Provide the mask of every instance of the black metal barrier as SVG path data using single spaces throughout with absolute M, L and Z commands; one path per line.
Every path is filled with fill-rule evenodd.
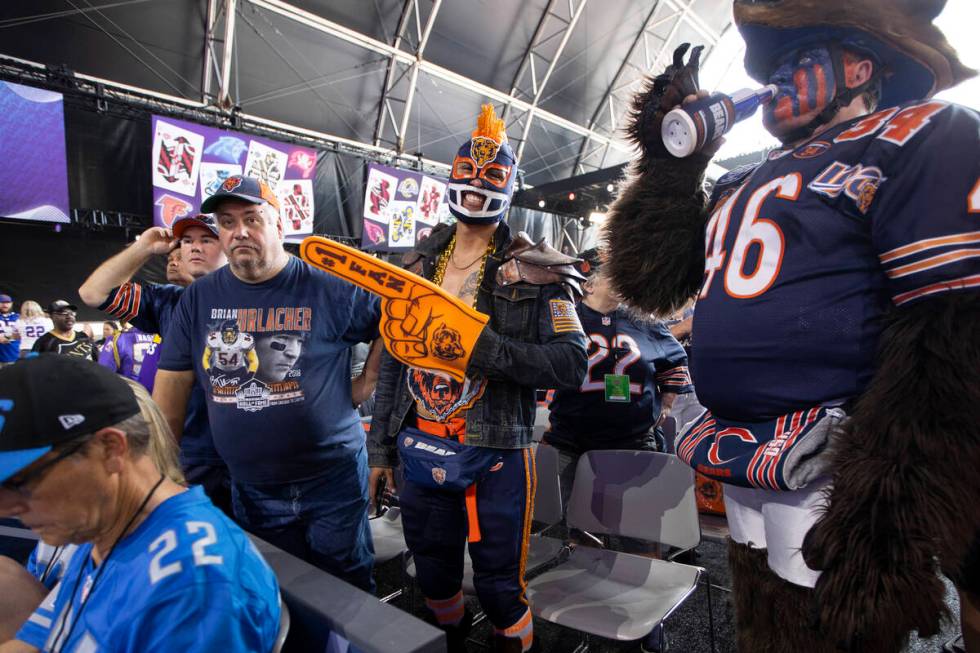
M 333 632 L 347 639 L 356 650 L 365 653 L 446 653 L 445 633 L 403 611 L 380 601 L 375 597 L 253 536 L 254 542 L 277 576 L 283 597 L 290 611 L 291 625 L 284 652 L 325 651 L 329 634 Z
M 375 597 L 251 535 L 254 543 L 276 574 L 283 599 L 289 610 L 291 623 L 284 649 L 285 653 L 326 652 L 331 632 L 351 642 L 352 650 L 361 653 L 446 653 L 445 635 L 442 631 L 397 608 L 381 602 Z M 0 551 L 33 546 L 36 536 L 30 531 L 5 525 L 0 530 Z

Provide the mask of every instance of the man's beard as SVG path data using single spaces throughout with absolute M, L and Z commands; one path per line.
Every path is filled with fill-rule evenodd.
M 267 270 L 269 266 L 268 262 L 261 258 L 247 258 L 245 259 L 236 261 L 229 258 L 229 265 L 236 276 L 246 279 L 251 279 L 260 277 L 263 272 Z

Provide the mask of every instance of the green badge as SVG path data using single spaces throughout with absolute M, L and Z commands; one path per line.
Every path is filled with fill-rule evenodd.
M 617 374 L 604 374 L 605 388 L 605 402 L 630 402 L 630 397 L 629 376 Z

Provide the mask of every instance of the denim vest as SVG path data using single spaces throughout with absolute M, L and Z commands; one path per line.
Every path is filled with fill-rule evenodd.
M 464 443 L 468 445 L 510 449 L 530 447 L 537 389 L 578 387 L 586 371 L 587 361 L 584 333 L 580 330 L 554 333 L 548 308 L 550 300 L 572 300 L 570 293 L 560 284 L 535 285 L 522 282 L 500 287 L 496 281 L 496 273 L 503 261 L 503 254 L 511 240 L 509 227 L 503 222 L 494 234 L 494 254 L 488 258 L 483 279 L 477 294 L 476 309 L 491 317 L 477 344 L 466 373 L 470 378 L 487 378 L 486 391 L 465 414 L 466 428 Z M 382 357 L 368 446 L 370 466 L 394 466 L 398 461 L 393 439 L 403 427 L 414 405 L 414 399 L 407 386 L 406 367 L 384 351 Z M 438 255 L 447 247 L 456 227 L 437 227 L 407 258 L 411 269 L 428 279 L 432 279 Z

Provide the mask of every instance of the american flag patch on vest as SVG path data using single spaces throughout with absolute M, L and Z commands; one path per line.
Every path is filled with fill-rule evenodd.
M 581 331 L 582 328 L 578 318 L 574 304 L 570 301 L 564 300 L 553 299 L 549 301 L 553 331 L 556 333 Z

